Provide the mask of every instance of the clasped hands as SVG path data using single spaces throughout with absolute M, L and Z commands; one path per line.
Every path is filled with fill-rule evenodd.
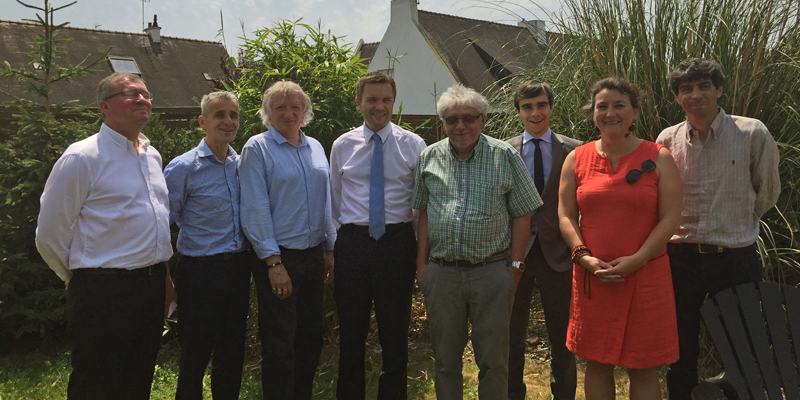
M 588 271 L 597 277 L 602 283 L 619 283 L 624 282 L 624 278 L 634 272 L 645 264 L 646 260 L 642 261 L 633 255 L 620 257 L 609 262 L 606 262 L 595 257 L 586 255 L 580 258 L 579 263 Z

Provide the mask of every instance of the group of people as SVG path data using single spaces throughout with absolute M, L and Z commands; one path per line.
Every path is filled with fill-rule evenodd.
M 631 399 L 661 399 L 657 366 L 670 364 L 667 380 L 670 400 L 689 399 L 697 380 L 699 309 L 706 297 L 732 285 L 760 280 L 761 263 L 755 248 L 760 216 L 775 204 L 780 191 L 777 144 L 759 120 L 726 114 L 717 104 L 726 78 L 713 60 L 687 59 L 670 72 L 669 85 L 687 120 L 663 130 L 655 144 L 632 135 L 642 96 L 634 84 L 613 76 L 594 83 L 586 111 L 592 113 L 599 139 L 585 144 L 550 130 L 555 96 L 549 84 L 529 81 L 520 85 L 512 100 L 525 131 L 504 142 L 481 134 L 490 110 L 485 96 L 458 84 L 443 92 L 436 107 L 448 138 L 429 146 L 417 135 L 390 122 L 397 92 L 394 79 L 379 71 L 364 76 L 357 82 L 355 99 L 365 123 L 335 140 L 328 159 L 321 144 L 301 130 L 313 119 L 311 98 L 295 83 L 281 80 L 265 91 L 260 114 L 268 131 L 250 138 L 239 156 L 230 145 L 239 130 L 239 107 L 235 94 L 217 91 L 202 98 L 199 124 L 207 133 L 197 147 L 171 161 L 161 174 L 162 159 L 141 131 L 150 119 L 152 96 L 139 76 L 117 72 L 101 81 L 97 97 L 105 119 L 99 133 L 70 146 L 55 165 L 43 192 L 35 242 L 44 260 L 66 283 L 73 370 L 68 385 L 68 399 L 148 399 L 165 310 L 165 291 L 173 280 L 165 263 L 172 255 L 169 226 L 177 223 L 180 260 L 174 274 L 179 306 L 178 328 L 181 357 L 176 399 L 201 399 L 205 370 L 211 360 L 211 389 L 214 399 L 239 398 L 251 273 L 258 292 L 258 321 L 262 352 L 262 382 L 264 399 L 309 399 L 323 344 L 323 287 L 333 281 L 340 336 L 337 399 L 365 398 L 365 345 L 373 307 L 382 353 L 378 399 L 407 399 L 408 332 L 415 279 L 423 293 L 435 361 L 435 391 L 438 399 L 461 399 L 463 391 L 462 358 L 467 341 L 471 339 L 479 372 L 478 395 L 487 399 L 523 399 L 526 335 L 534 285 L 538 285 L 551 349 L 551 390 L 554 399 L 574 399 L 577 385 L 576 355 L 586 360 L 585 391 L 587 399 L 614 399 L 614 366 L 628 368 Z

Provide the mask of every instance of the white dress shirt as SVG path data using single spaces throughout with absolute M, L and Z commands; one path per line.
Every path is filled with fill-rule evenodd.
M 337 138 L 332 147 L 330 158 L 332 210 L 333 218 L 338 227 L 344 224 L 369 225 L 369 187 L 372 153 L 374 146 L 372 139 L 374 133 L 378 134 L 383 144 L 385 220 L 387 224 L 412 222 L 411 199 L 414 189 L 415 174 L 420 155 L 426 146 L 424 140 L 415 134 L 390 123 L 378 132 L 373 132 L 363 125 Z
M 671 151 L 680 173 L 683 189 L 683 206 L 680 226 L 670 241 L 676 243 L 686 242 L 708 244 L 729 247 L 743 247 L 754 243 L 758 237 L 760 224 L 759 219 L 764 213 L 776 204 L 780 191 L 780 180 L 778 168 L 779 156 L 776 144 L 768 130 L 760 120 L 745 117 L 728 115 L 721 108 L 712 124 L 706 143 L 701 142 L 696 131 L 686 121 L 663 130 L 656 141 Z
M 36 246 L 44 260 L 64 281 L 69 281 L 72 270 L 80 268 L 139 268 L 168 260 L 173 253 L 170 241 L 168 195 L 162 171 L 162 158 L 144 135 L 139 135 L 139 155 L 130 140 L 103 124 L 99 133 L 71 145 L 57 161 L 46 183 L 41 199 L 41 206 L 36 233 Z

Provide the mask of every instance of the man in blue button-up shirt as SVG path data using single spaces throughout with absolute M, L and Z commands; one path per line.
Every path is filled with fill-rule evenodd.
M 237 98 L 230 92 L 216 92 L 205 96 L 201 102 L 200 127 L 206 130 L 206 136 L 197 147 L 171 161 L 164 172 L 169 193 L 170 223 L 176 223 L 180 228 L 177 245 L 181 258 L 175 280 L 180 308 L 178 322 L 181 359 L 176 399 L 201 399 L 205 370 L 213 352 L 211 388 L 214 398 L 238 399 L 242 372 L 246 324 L 249 301 L 250 264 L 239 216 L 239 184 L 237 172 L 238 154 L 228 145 L 236 136 L 239 126 L 239 108 Z
M 310 98 L 293 82 L 282 81 L 274 84 L 264 94 L 261 113 L 264 124 L 269 130 L 248 140 L 243 149 L 239 167 L 242 192 L 241 217 L 244 233 L 252 244 L 258 258 L 263 260 L 252 269 L 259 297 L 259 328 L 262 345 L 262 380 L 264 399 L 311 399 L 313 380 L 323 345 L 323 291 L 325 282 L 332 279 L 333 249 L 336 235 L 331 216 L 327 158 L 321 144 L 316 140 L 305 135 L 300 129 L 311 121 L 313 115 Z

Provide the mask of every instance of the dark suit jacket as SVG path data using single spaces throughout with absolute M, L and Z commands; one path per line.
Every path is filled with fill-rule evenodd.
M 546 260 L 551 268 L 556 271 L 565 271 L 572 268 L 571 257 L 571 250 L 567 245 L 561 235 L 558 217 L 558 201 L 560 177 L 563 163 L 566 157 L 575 147 L 580 146 L 582 142 L 562 135 L 552 134 L 552 164 L 549 177 L 541 196 L 544 204 L 534 211 L 531 217 L 531 234 L 528 245 L 529 250 L 534 238 L 538 235 L 542 251 Z M 506 140 L 521 154 L 522 146 L 522 134 Z

